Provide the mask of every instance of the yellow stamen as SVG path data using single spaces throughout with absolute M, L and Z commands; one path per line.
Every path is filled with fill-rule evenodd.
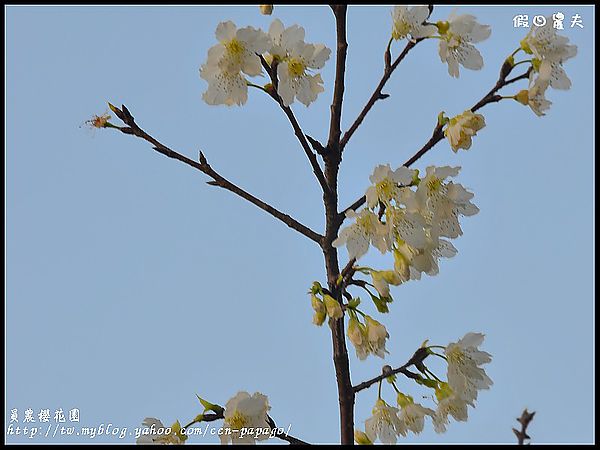
M 298 78 L 304 75 L 306 67 L 303 61 L 297 58 L 291 58 L 288 62 L 288 69 L 289 75 L 293 78 Z

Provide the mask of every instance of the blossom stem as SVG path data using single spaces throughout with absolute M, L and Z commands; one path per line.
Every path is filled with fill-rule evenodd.
M 198 421 L 194 419 L 195 420 L 193 420 L 189 423 L 181 428 L 183 429 L 181 430 L 185 430 L 187 429 L 196 423 L 199 423 L 199 421 Z
M 268 93 L 267 91 L 263 86 L 257 85 L 251 82 L 248 81 L 246 82 L 249 87 L 253 87 L 258 89 L 266 93 Z
M 431 370 L 426 367 L 424 367 L 425 371 L 425 375 L 427 375 L 429 377 L 430 374 L 436 381 L 441 382 L 442 380 L 437 377 Z
M 363 312 L 358 309 L 354 309 L 354 311 L 358 313 L 364 318 L 366 318 L 367 315 Z
M 532 59 L 528 59 L 526 60 L 520 61 L 513 64 L 513 68 L 521 64 L 530 63 L 532 63 Z
M 437 356 L 445 360 L 446 362 L 447 360 L 446 356 L 433 352 L 429 353 L 436 356 Z

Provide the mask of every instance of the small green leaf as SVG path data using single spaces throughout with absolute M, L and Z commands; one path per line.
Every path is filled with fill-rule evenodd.
M 218 414 L 221 414 L 224 410 L 221 406 L 213 404 L 203 399 L 197 394 L 196 395 L 197 397 L 200 402 L 205 409 L 205 413 L 207 410 L 212 411 Z
M 378 297 L 377 297 L 372 294 L 370 294 L 371 298 L 377 309 L 379 313 L 389 313 L 389 310 L 386 302 Z

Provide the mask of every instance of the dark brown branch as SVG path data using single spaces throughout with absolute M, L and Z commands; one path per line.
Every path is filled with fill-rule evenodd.
M 226 189 L 262 209 L 282 222 L 320 245 L 322 244 L 323 236 L 317 233 L 288 215 L 280 211 L 249 193 L 226 179 L 219 174 L 210 166 L 202 152 L 200 152 L 199 162 L 193 160 L 171 149 L 158 141 L 153 137 L 148 134 L 137 125 L 126 107 L 124 105 L 120 111 L 115 107 L 111 108 L 115 114 L 128 126 L 124 127 L 114 127 L 126 134 L 130 134 L 145 140 L 153 145 L 153 149 L 162 154 L 169 157 L 180 161 L 202 172 L 213 179 L 208 184 Z
M 341 277 L 340 289 L 344 292 L 346 287 L 351 280 L 355 273 L 354 265 L 357 259 L 352 258 L 346 265 L 342 270 L 340 275 Z
M 368 388 L 372 385 L 393 375 L 400 373 L 411 379 L 420 379 L 421 377 L 417 374 L 407 369 L 413 365 L 418 365 L 422 363 L 428 355 L 427 349 L 422 347 L 417 350 L 409 360 L 409 361 L 399 368 L 385 371 L 380 375 L 369 380 L 361 383 L 353 387 L 354 392 L 357 393 Z
M 341 149 L 339 142 L 338 122 L 341 117 L 341 105 L 343 94 L 344 63 L 340 67 L 340 58 L 345 58 L 346 47 L 345 26 L 346 6 L 332 5 L 331 7 L 336 17 L 336 25 L 338 44 L 336 79 L 334 90 L 334 99 L 331 112 L 332 124 L 330 131 L 330 139 L 327 146 L 326 152 L 323 156 L 324 164 L 324 173 L 330 190 L 323 195 L 326 222 L 325 235 L 322 246 L 327 273 L 328 287 L 335 299 L 343 306 L 343 292 L 337 282 L 339 278 L 340 272 L 337 250 L 331 244 L 337 235 L 342 222 L 338 219 L 338 198 L 337 185 L 341 155 Z M 344 317 L 330 321 L 332 340 L 333 359 L 336 376 L 340 416 L 340 432 L 341 444 L 350 445 L 354 443 L 354 408 L 355 398 L 351 383 L 349 361 L 344 328 Z
M 384 73 L 379 83 L 364 107 L 348 130 L 344 134 L 341 140 L 340 145 L 342 151 L 352 136 L 359 127 L 371 109 L 378 100 L 385 99 L 388 95 L 381 92 L 394 71 L 410 51 L 422 39 L 419 39 L 415 42 L 409 41 L 402 52 L 391 65 L 385 64 Z M 385 54 L 389 56 L 389 47 Z
M 510 84 L 520 80 L 528 78 L 530 73 L 531 69 L 521 75 L 511 79 L 506 80 L 506 78 L 512 69 L 511 67 L 507 68 L 507 64 L 506 61 L 502 67 L 500 77 L 493 88 L 478 102 L 471 108 L 471 111 L 474 112 L 486 105 L 492 103 L 500 101 L 502 97 L 495 94 L 500 90 L 500 89 Z
M 519 80 L 528 78 L 530 70 L 514 78 L 506 80 L 506 76 L 512 71 L 512 67 L 507 68 L 506 62 L 502 67 L 500 77 L 492 89 L 470 109 L 474 112 L 488 104 L 498 102 L 503 98 L 496 94 L 500 89 Z M 443 126 L 437 124 L 433 131 L 432 135 L 425 145 L 420 149 L 402 165 L 409 167 L 430 150 L 444 138 Z M 355 210 L 363 205 L 366 201 L 366 197 L 363 196 L 339 213 L 340 218 L 342 221 L 347 211 L 351 210 Z
M 341 118 L 345 80 L 344 81 L 345 74 L 347 50 L 346 27 L 347 5 L 331 5 L 335 16 L 336 22 L 337 49 L 336 56 L 336 72 L 332 103 L 330 108 L 331 114 L 328 143 L 326 148 L 330 149 L 337 148 L 340 140 L 341 130 Z M 338 148 L 342 149 L 343 145 Z
M 351 277 L 354 273 L 354 271 L 353 266 L 356 261 L 356 259 L 352 258 L 347 264 L 344 268 L 341 273 L 342 277 Z
M 520 417 L 516 419 L 521 425 L 521 431 L 514 428 L 512 429 L 516 436 L 518 441 L 518 445 L 528 445 L 529 443 L 525 444 L 525 440 L 529 440 L 531 439 L 527 432 L 527 428 L 532 420 L 536 412 L 529 413 L 526 408 Z
M 294 115 L 293 112 L 289 106 L 285 106 L 279 97 L 278 102 L 291 124 L 296 136 L 298 139 L 304 151 L 308 158 L 314 173 L 322 188 L 323 192 L 327 192 L 330 190 L 322 170 L 317 160 L 316 156 L 313 152 L 309 143 Z

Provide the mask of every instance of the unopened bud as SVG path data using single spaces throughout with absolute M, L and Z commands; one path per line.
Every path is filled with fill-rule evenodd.
M 515 100 L 522 104 L 526 106 L 528 106 L 529 102 L 529 91 L 527 90 L 522 90 L 516 94 L 514 98 L 515 98 Z
M 271 15 L 273 10 L 274 5 L 259 5 L 260 10 L 261 14 L 266 15 Z

